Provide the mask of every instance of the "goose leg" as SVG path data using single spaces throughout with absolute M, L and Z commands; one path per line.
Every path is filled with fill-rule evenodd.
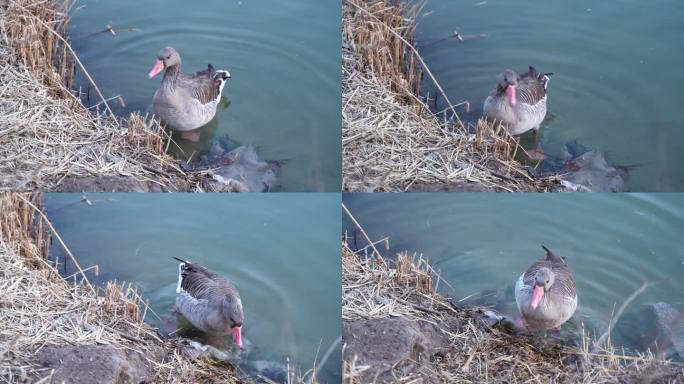
M 194 131 L 181 132 L 181 138 L 194 142 L 198 142 L 200 139 L 200 134 L 199 130 L 192 130 Z
M 533 149 L 527 152 L 529 158 L 536 161 L 544 161 L 547 157 L 542 148 L 540 140 L 539 127 L 533 129 L 534 140 L 535 144 Z

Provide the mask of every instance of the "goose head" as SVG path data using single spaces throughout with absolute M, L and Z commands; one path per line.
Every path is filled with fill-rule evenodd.
M 497 81 L 497 90 L 500 92 L 505 93 L 507 100 L 511 106 L 515 106 L 517 104 L 516 93 L 516 88 L 518 84 L 518 74 L 514 71 L 510 69 L 507 69 L 498 76 Z
M 181 64 L 181 60 L 180 56 L 176 50 L 172 47 L 164 47 L 159 51 L 157 59 L 155 64 L 148 76 L 149 79 L 151 79 L 164 69 L 171 67 L 176 66 Z
M 550 290 L 553 285 L 555 281 L 555 275 L 552 270 L 546 267 L 540 267 L 535 274 L 535 284 L 533 288 L 532 297 L 530 304 L 531 309 L 536 309 L 546 293 Z
M 234 342 L 241 349 L 243 345 L 241 335 L 241 330 L 244 319 L 241 298 L 229 295 L 223 299 L 223 314 L 226 318 L 231 330 Z

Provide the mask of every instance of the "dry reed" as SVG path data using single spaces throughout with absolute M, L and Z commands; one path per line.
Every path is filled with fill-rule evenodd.
M 422 8 L 420 3 L 388 0 L 344 0 L 343 5 L 343 64 L 342 68 L 343 170 L 343 188 L 347 191 L 394 191 L 421 190 L 432 185 L 439 185 L 446 189 L 502 191 L 544 191 L 557 189 L 556 178 L 533 178 L 515 158 L 517 142 L 505 130 L 480 120 L 475 126 L 466 127 L 462 125 L 452 104 L 442 116 L 432 114 L 419 93 L 424 70 L 434 80 L 414 48 L 416 17 Z
M 418 321 L 435 324 L 450 340 L 445 353 L 434 356 L 429 366 L 425 365 L 391 381 L 399 383 L 435 382 L 446 383 L 511 383 L 568 383 L 572 382 L 599 383 L 684 383 L 684 368 L 660 360 L 651 354 L 631 356 L 620 354 L 611 346 L 600 348 L 587 335 L 583 335 L 580 348 L 556 343 L 541 345 L 530 337 L 512 335 L 502 327 L 491 327 L 483 320 L 485 309 L 453 306 L 449 299 L 427 285 L 438 276 L 423 257 L 399 254 L 395 260 L 385 260 L 377 255 L 369 257 L 365 249 L 355 252 L 343 241 L 342 248 L 342 316 L 344 321 L 402 316 Z M 370 369 L 367 362 L 360 362 L 357 356 L 352 356 L 343 349 L 343 383 L 348 384 L 359 383 L 364 371 Z
M 55 190 L 67 178 L 110 176 L 127 176 L 156 185 L 161 190 L 198 189 L 199 176 L 185 173 L 165 151 L 169 138 L 156 122 L 147 120 L 134 113 L 126 119 L 116 119 L 103 99 L 104 111 L 97 109 L 91 112 L 82 105 L 79 97 L 71 92 L 75 56 L 62 36 L 66 32 L 68 21 L 67 12 L 68 2 L 62 5 L 31 0 L 10 0 L 0 4 L 0 81 L 2 85 L 0 105 L 0 190 Z

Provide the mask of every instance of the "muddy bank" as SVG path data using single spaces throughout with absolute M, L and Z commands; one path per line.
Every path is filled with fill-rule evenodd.
M 75 383 L 208 382 L 234 383 L 243 382 L 229 363 L 215 361 L 196 351 L 192 344 L 181 339 L 164 339 L 143 320 L 152 314 L 146 308 L 132 284 L 109 282 L 101 288 L 92 287 L 85 274 L 79 272 L 65 280 L 47 258 L 47 253 L 52 242 L 60 242 L 59 238 L 50 235 L 49 225 L 32 205 L 39 208 L 41 200 L 39 195 L 2 193 L 0 199 L 0 328 L 0 380 L 19 383 L 46 380 Z M 77 260 L 72 258 L 69 262 L 77 265 Z
M 355 253 L 343 243 L 343 339 L 344 343 L 343 372 L 345 383 L 366 382 L 418 382 L 438 383 L 467 382 L 570 382 L 592 381 L 598 383 L 626 382 L 631 383 L 684 383 L 684 367 L 670 363 L 649 352 L 639 355 L 628 355 L 607 345 L 599 347 L 594 339 L 585 334 L 564 333 L 556 338 L 538 339 L 517 331 L 512 321 L 486 308 L 454 302 L 434 290 L 436 275 L 426 260 L 416 256 L 401 254 L 392 260 L 384 259 L 370 247 Z

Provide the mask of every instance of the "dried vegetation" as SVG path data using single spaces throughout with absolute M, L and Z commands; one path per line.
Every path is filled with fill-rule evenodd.
M 43 349 L 51 347 L 105 345 L 142 354 L 154 373 L 154 382 L 210 382 L 233 383 L 239 382 L 230 366 L 217 364 L 204 360 L 190 361 L 182 352 L 179 339 L 162 340 L 150 326 L 143 322 L 147 308 L 133 286 L 109 281 L 103 288 L 93 288 L 81 270 L 65 280 L 48 260 L 47 255 L 52 237 L 50 224 L 41 213 L 41 195 L 1 193 L 0 199 L 0 299 L 0 381 L 21 383 L 48 380 L 52 374 L 50 369 L 35 364 L 35 355 Z
M 434 287 L 439 284 L 438 276 L 423 257 L 399 253 L 394 260 L 383 259 L 371 246 L 354 252 L 345 241 L 342 245 L 343 322 L 365 319 L 379 319 L 393 317 L 405 317 L 415 321 L 435 324 L 450 340 L 444 351 L 432 357 L 428 364 L 424 363 L 414 370 L 392 380 L 398 383 L 438 382 L 443 383 L 617 383 L 684 383 L 684 368 L 658 359 L 653 355 L 626 355 L 609 346 L 598 348 L 595 341 L 587 335 L 582 336 L 581 345 L 576 347 L 557 342 L 541 342 L 529 336 L 512 334 L 510 330 L 500 324 L 493 327 L 486 309 L 455 306 L 450 299 L 437 292 Z M 365 371 L 373 368 L 372 363 L 360 361 L 346 350 L 343 356 L 343 380 L 345 384 L 362 383 Z
M 523 151 L 505 130 L 482 121 L 472 126 L 465 126 L 457 116 L 457 107 L 448 101 L 450 108 L 437 115 L 430 112 L 419 92 L 421 83 L 425 76 L 439 86 L 414 47 L 414 37 L 417 16 L 422 8 L 421 3 L 389 0 L 344 0 L 343 5 L 343 55 L 342 78 L 343 106 L 343 188 L 347 191 L 465 190 L 504 191 L 543 191 L 558 188 L 555 178 L 534 179 L 516 159 L 516 151 Z
M 0 190 L 55 190 L 67 177 L 128 176 L 158 185 L 160 190 L 199 189 L 198 176 L 186 173 L 166 154 L 169 138 L 155 121 L 147 121 L 136 113 L 123 120 L 114 116 L 103 97 L 96 110 L 88 110 L 81 103 L 79 97 L 70 91 L 73 75 L 79 61 L 64 38 L 68 20 L 67 11 L 70 3 L 57 3 L 28 0 L 7 0 L 0 4 L 0 134 Z M 86 74 L 85 68 L 77 67 Z

